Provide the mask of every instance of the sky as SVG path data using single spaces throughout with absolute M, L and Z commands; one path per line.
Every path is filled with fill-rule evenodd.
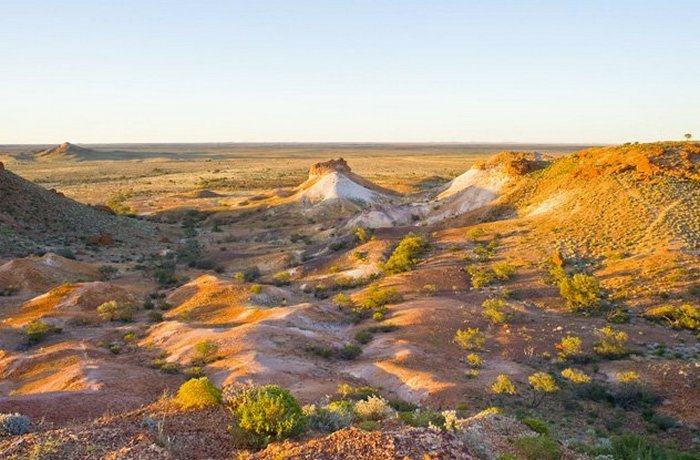
M 700 139 L 700 3 L 696 0 L 558 0 L 554 1 L 344 0 L 252 0 L 248 1 L 106 0 L 0 0 L 0 143 L 225 142 L 533 142 L 607 143 L 679 139 L 688 131 Z

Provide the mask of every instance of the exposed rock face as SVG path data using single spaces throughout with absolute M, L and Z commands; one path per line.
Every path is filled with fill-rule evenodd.
M 0 170 L 4 170 L 5 168 L 4 163 L 2 162 L 0 162 Z
M 334 172 L 340 172 L 346 174 L 350 173 L 351 169 L 347 163 L 343 158 L 336 159 L 338 160 L 332 159 L 325 162 L 321 162 L 314 164 L 310 167 L 309 174 L 310 177 L 316 176 L 320 176 L 326 174 Z

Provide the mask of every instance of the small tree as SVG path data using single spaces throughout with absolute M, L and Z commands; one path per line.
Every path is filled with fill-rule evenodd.
M 458 330 L 455 335 L 454 339 L 457 344 L 467 351 L 478 350 L 482 349 L 486 340 L 484 335 L 479 328 L 468 328 L 465 330 Z
M 554 393 L 560 390 L 551 374 L 544 372 L 538 372 L 528 377 L 528 381 L 533 392 L 533 397 L 532 404 L 534 408 L 540 405 L 546 394 Z
M 683 137 L 685 137 L 686 141 L 690 141 L 692 139 L 692 135 L 691 133 L 687 133 L 683 135 L 685 136 Z
M 518 394 L 517 389 L 510 379 L 504 374 L 499 374 L 491 387 L 492 393 L 500 395 L 503 394 L 514 395 Z

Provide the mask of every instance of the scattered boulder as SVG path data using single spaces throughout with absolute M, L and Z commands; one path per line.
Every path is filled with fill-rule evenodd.
M 88 240 L 88 244 L 93 245 L 107 246 L 113 244 L 114 240 L 112 235 L 108 233 L 102 233 L 90 236 Z

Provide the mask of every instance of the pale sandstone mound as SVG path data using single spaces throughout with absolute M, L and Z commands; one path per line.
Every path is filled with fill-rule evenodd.
M 63 283 L 79 281 L 92 281 L 101 279 L 101 274 L 96 266 L 62 257 L 53 253 L 48 253 L 41 257 L 33 256 L 13 260 L 0 267 L 0 289 L 8 289 L 32 293 L 45 292 Z
M 350 202 L 362 206 L 369 206 L 389 201 L 393 193 L 388 190 L 374 184 L 351 171 L 350 167 L 344 159 L 340 158 L 336 160 L 331 160 L 312 165 L 309 172 L 309 178 L 297 188 L 297 192 L 293 195 L 296 200 L 309 204 L 336 202 Z

